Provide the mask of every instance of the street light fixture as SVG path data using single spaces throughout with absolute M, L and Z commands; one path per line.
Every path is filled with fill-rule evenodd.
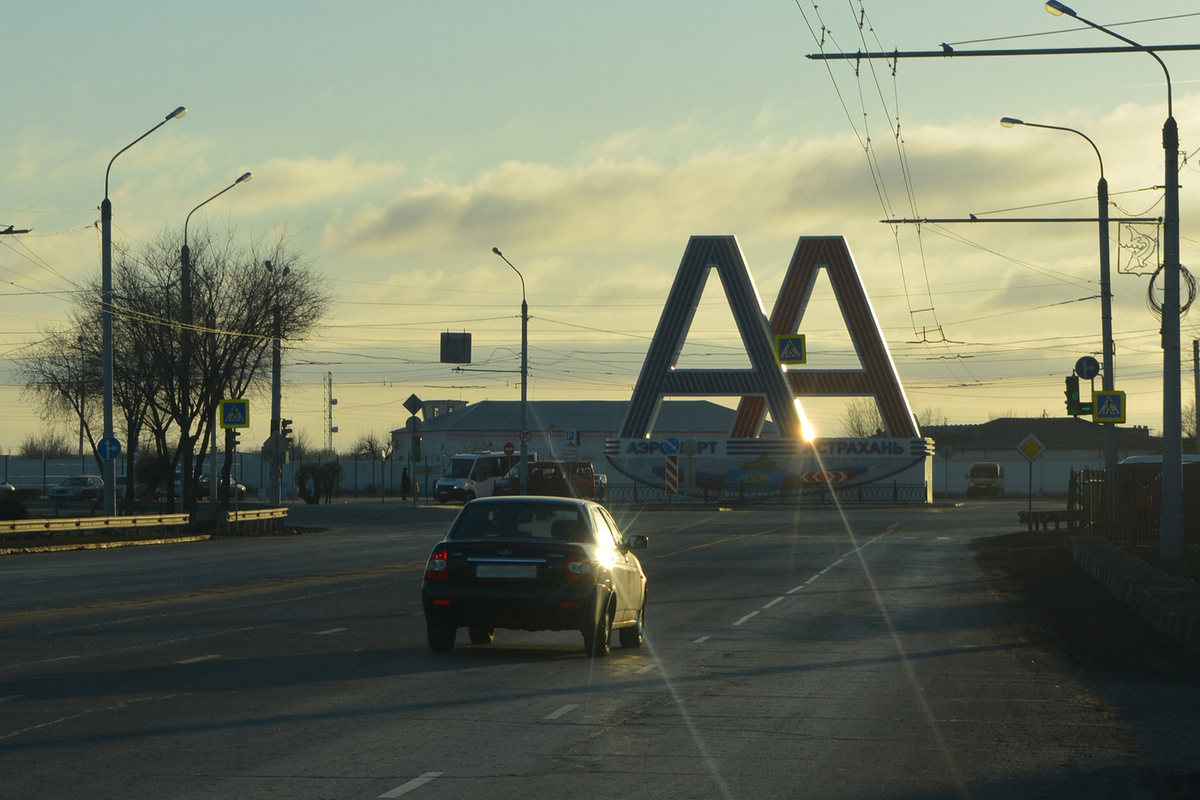
M 1179 562 L 1184 553 L 1184 522 L 1182 502 L 1182 428 L 1181 405 L 1179 222 L 1178 129 L 1173 115 L 1172 86 L 1169 72 L 1164 62 L 1153 50 L 1080 16 L 1072 9 L 1057 0 L 1051 0 L 1045 4 L 1047 12 L 1057 16 L 1065 14 L 1153 56 L 1163 70 L 1167 84 L 1168 115 L 1163 127 L 1164 168 L 1163 297 L 1161 317 L 1161 330 L 1163 354 L 1163 410 L 1162 513 L 1160 525 L 1160 555 L 1165 562 Z
M 1109 203 L 1108 189 L 1101 153 L 1093 140 L 1078 130 L 1068 127 L 1031 123 L 1005 116 L 1000 121 L 1001 126 L 1007 128 L 1018 126 L 1070 132 L 1083 138 L 1091 145 L 1098 158 L 1100 173 L 1097 185 L 1097 194 L 1099 229 L 1099 253 L 1101 286 L 1103 371 L 1102 386 L 1105 391 L 1112 391 L 1114 387 L 1114 344 L 1112 336 L 1112 295 L 1110 277 L 1110 252 L 1108 207 Z M 1117 431 L 1114 423 L 1106 422 L 1104 426 L 1106 484 L 1107 493 L 1108 521 L 1110 526 L 1115 524 L 1116 499 L 1115 482 L 1118 455 L 1117 448 Z
M 246 172 L 230 185 L 193 208 L 185 219 L 181 252 L 181 365 L 180 392 L 181 397 L 180 444 L 183 460 L 181 478 L 181 506 L 190 514 L 194 504 L 189 504 L 191 497 L 192 450 L 190 442 L 190 365 L 192 316 L 190 251 L 188 243 L 188 229 L 190 218 L 197 210 L 236 186 L 252 179 L 252 172 Z
M 107 166 L 105 175 L 104 198 L 101 205 L 102 255 L 102 295 L 101 299 L 103 376 L 102 380 L 104 440 L 114 441 L 113 428 L 113 403 L 112 278 L 112 242 L 111 238 L 112 208 L 108 193 L 111 167 L 116 158 L 169 121 L 183 117 L 188 111 L 181 105 L 165 117 L 162 121 L 114 155 Z M 102 454 L 102 466 L 104 485 L 104 515 L 113 516 L 116 512 L 115 461 Z
M 528 320 L 528 309 L 526 297 L 525 284 L 522 274 L 502 253 L 497 247 L 493 247 L 492 251 L 510 266 L 520 279 L 522 287 L 522 303 L 521 307 L 522 329 L 521 370 L 521 403 L 520 460 L 518 473 L 519 477 L 519 494 L 525 495 L 527 487 L 527 461 L 528 417 L 527 394 L 528 358 L 528 340 L 527 336 Z

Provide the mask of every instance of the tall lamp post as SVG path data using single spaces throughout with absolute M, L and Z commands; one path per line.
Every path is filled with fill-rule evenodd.
M 113 352 L 112 329 L 112 242 L 111 238 L 112 208 L 108 193 L 111 167 L 116 158 L 169 121 L 180 118 L 188 112 L 182 105 L 166 116 L 162 121 L 114 155 L 106 168 L 104 198 L 101 205 L 102 255 L 102 295 L 101 299 L 102 335 L 102 377 L 104 440 L 114 440 L 113 419 Z M 115 460 L 102 453 L 104 489 L 104 514 L 109 517 L 116 514 Z
M 521 415 L 519 479 L 519 494 L 525 495 L 527 487 L 527 445 L 528 417 L 527 394 L 528 356 L 528 340 L 527 336 L 528 320 L 528 309 L 523 275 L 502 253 L 497 247 L 493 247 L 493 252 L 504 260 L 518 275 L 521 281 L 522 291 L 521 315 L 522 321 L 521 376 Z
M 1080 131 L 1067 127 L 1031 123 L 1015 118 L 1005 117 L 1000 120 L 1001 126 L 1008 128 L 1019 126 L 1071 132 L 1085 139 L 1092 147 L 1098 158 L 1100 175 L 1097 185 L 1097 194 L 1099 229 L 1099 250 L 1102 316 L 1103 390 L 1110 391 L 1114 390 L 1114 344 L 1112 336 L 1112 295 L 1110 277 L 1110 251 L 1108 207 L 1109 203 L 1108 187 L 1101 154 L 1095 142 Z M 1106 422 L 1104 426 L 1105 460 L 1108 520 L 1110 529 L 1116 522 L 1116 504 L 1115 481 L 1118 454 L 1117 449 L 1117 431 L 1114 423 Z
M 181 358 L 180 391 L 181 396 L 180 443 L 182 458 L 181 503 L 185 511 L 192 513 L 194 505 L 191 491 L 192 449 L 190 441 L 190 421 L 191 415 L 190 386 L 191 331 L 193 324 L 191 290 L 191 264 L 188 240 L 188 229 L 191 216 L 202 207 L 239 184 L 249 181 L 253 177 L 251 172 L 246 172 L 230 185 L 193 208 L 186 216 L 181 249 Z
M 1161 327 L 1163 355 L 1163 430 L 1162 483 L 1162 513 L 1160 525 L 1160 555 L 1165 562 L 1179 562 L 1184 552 L 1184 522 L 1182 504 L 1182 450 L 1179 263 L 1178 129 L 1173 114 L 1171 78 L 1166 65 L 1153 50 L 1080 16 L 1072 9 L 1057 0 L 1051 0 L 1044 5 L 1048 12 L 1056 16 L 1065 14 L 1152 56 L 1163 70 L 1167 84 L 1168 115 L 1163 127 L 1162 139 L 1165 159 L 1164 191 L 1163 292 Z
M 280 506 L 282 501 L 282 472 L 284 445 L 281 432 L 281 352 L 282 330 L 282 310 L 279 298 L 279 279 L 273 279 L 272 363 L 271 413 L 268 449 L 271 455 L 271 467 L 268 482 L 268 504 L 274 507 Z M 267 271 L 274 274 L 274 264 L 268 260 L 263 263 Z M 290 273 L 290 267 L 284 266 L 280 276 L 284 278 Z

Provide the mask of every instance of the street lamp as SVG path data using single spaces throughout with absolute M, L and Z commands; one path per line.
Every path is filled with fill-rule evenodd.
M 239 184 L 249 181 L 253 177 L 251 172 L 246 172 L 230 185 L 193 208 L 185 219 L 181 252 L 181 377 L 180 381 L 181 409 L 180 427 L 181 431 L 180 446 L 182 452 L 181 495 L 181 504 L 185 511 L 191 513 L 192 507 L 188 502 L 191 498 L 192 447 L 190 443 L 190 357 L 192 318 L 190 249 L 188 243 L 188 228 L 191 216 L 197 210 Z
M 273 282 L 272 373 L 270 434 L 268 439 L 271 458 L 271 467 L 268 483 L 268 503 L 275 507 L 281 506 L 282 471 L 283 459 L 282 455 L 285 451 L 284 436 L 281 432 L 281 364 L 282 316 L 281 304 L 279 300 L 279 281 L 276 277 Z M 274 275 L 274 265 L 268 260 L 264 262 L 265 269 Z M 286 277 L 290 272 L 290 267 L 284 266 L 282 270 L 282 277 Z
M 1099 252 L 1101 285 L 1103 373 L 1102 386 L 1105 391 L 1112 391 L 1114 387 L 1114 343 L 1112 337 L 1112 296 L 1110 278 L 1110 244 L 1109 240 L 1108 187 L 1101 154 L 1095 142 L 1080 131 L 1067 127 L 1030 123 L 1012 117 L 1005 117 L 1000 120 L 1001 127 L 1021 126 L 1071 132 L 1085 139 L 1092 147 L 1098 158 L 1100 175 L 1097 185 L 1097 194 L 1099 229 Z M 1115 524 L 1116 514 L 1115 478 L 1118 454 L 1117 449 L 1117 431 L 1114 423 L 1106 422 L 1104 426 L 1106 484 L 1107 493 L 1108 521 L 1110 526 Z
M 169 121 L 183 117 L 188 111 L 181 105 L 165 117 L 162 121 L 114 155 L 106 168 L 104 198 L 101 205 L 102 255 L 102 302 L 101 306 L 102 326 L 103 394 L 104 440 L 115 441 L 113 433 L 113 352 L 112 329 L 112 245 L 111 236 L 112 208 L 108 193 L 111 167 L 116 158 Z M 104 488 L 104 514 L 109 517 L 116 514 L 115 460 L 106 456 L 110 451 L 106 444 L 102 457 Z
M 528 414 L 527 399 L 528 351 L 527 329 L 528 325 L 528 308 L 526 299 L 525 284 L 522 274 L 502 253 L 497 247 L 493 247 L 492 251 L 501 258 L 517 273 L 522 285 L 522 303 L 521 307 L 522 327 L 521 372 L 521 415 L 519 479 L 519 494 L 525 494 L 527 486 L 527 479 L 526 475 L 527 463 Z
M 1167 83 L 1168 115 L 1163 127 L 1162 139 L 1165 156 L 1163 262 L 1163 297 L 1161 319 L 1163 358 L 1163 444 L 1162 467 L 1162 513 L 1160 525 L 1160 555 L 1165 562 L 1179 562 L 1184 552 L 1184 523 L 1182 503 L 1182 449 L 1179 264 L 1178 130 L 1173 114 L 1171 78 L 1166 65 L 1153 50 L 1078 15 L 1074 10 L 1055 0 L 1045 3 L 1046 11 L 1057 16 L 1065 14 L 1151 55 L 1163 70 Z

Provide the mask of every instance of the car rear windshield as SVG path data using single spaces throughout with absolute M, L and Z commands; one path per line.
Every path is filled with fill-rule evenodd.
M 994 465 L 976 465 L 971 468 L 970 475 L 972 477 L 996 477 L 998 474 L 998 468 Z
M 462 510 L 448 538 L 455 540 L 488 539 L 492 538 L 551 540 L 581 543 L 593 542 L 594 538 L 584 517 L 575 505 L 546 503 L 501 504 L 471 503 Z

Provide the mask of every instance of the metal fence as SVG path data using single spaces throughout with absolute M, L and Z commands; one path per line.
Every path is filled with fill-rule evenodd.
M 787 489 L 778 485 L 764 486 L 745 484 L 726 486 L 719 490 L 699 489 L 693 493 L 668 495 L 665 488 L 635 483 L 607 485 L 604 502 L 627 503 L 708 505 L 795 504 L 824 506 L 843 505 L 921 505 L 926 502 L 927 492 L 926 484 L 877 483 L 842 486 L 831 484 L 817 484 L 797 489 Z
M 1162 512 L 1161 471 L 1159 465 L 1136 465 L 1140 468 L 1122 467 L 1111 477 L 1106 471 L 1086 469 L 1072 474 L 1069 490 L 1068 508 L 1082 513 L 1082 526 L 1090 533 L 1104 536 L 1118 546 L 1158 546 L 1160 539 L 1160 521 Z

